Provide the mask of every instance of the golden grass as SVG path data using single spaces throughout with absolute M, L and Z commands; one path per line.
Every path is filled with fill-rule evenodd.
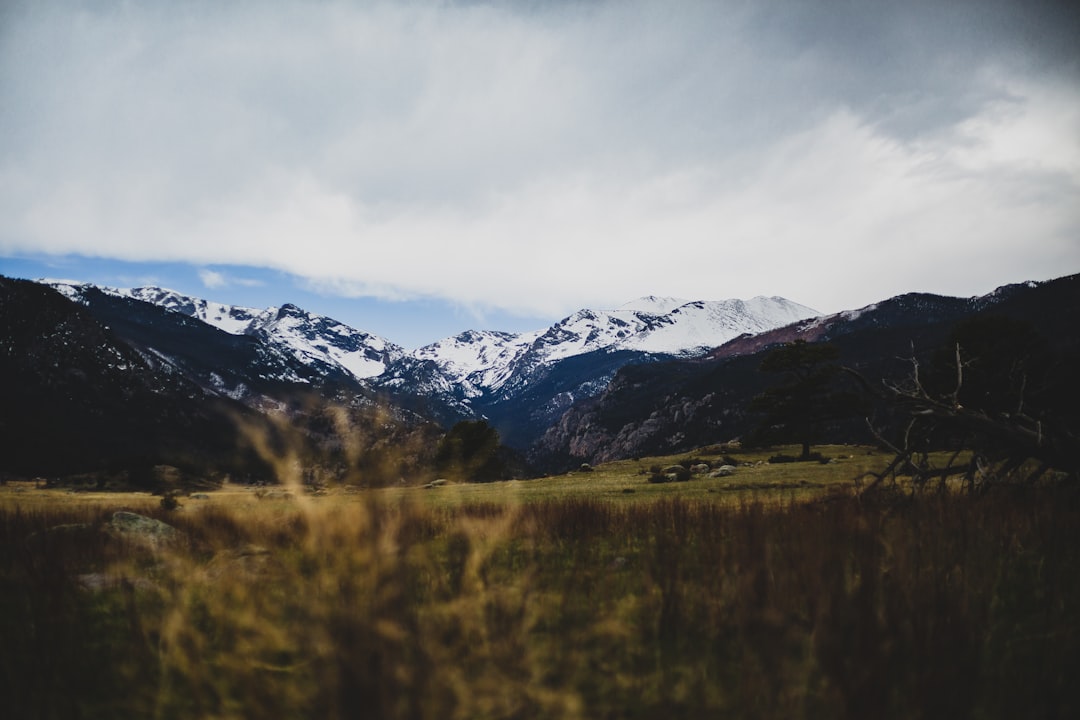
M 856 475 L 882 467 L 889 458 L 841 447 L 822 449 L 839 462 L 741 466 L 732 477 L 651 485 L 641 471 L 682 458 L 642 458 L 553 478 L 477 485 L 372 490 L 258 499 L 255 489 L 227 486 L 169 513 L 146 494 L 69 493 L 10 484 L 0 492 L 0 692 L 12 717 L 308 718 L 881 717 L 996 717 L 1069 715 L 1080 706 L 1071 678 L 1080 659 L 1080 500 L 1066 492 L 979 497 L 931 494 L 866 504 L 852 494 Z M 176 526 L 181 540 L 152 547 L 100 531 L 119 507 L 143 512 Z M 735 454 L 753 464 L 768 455 Z

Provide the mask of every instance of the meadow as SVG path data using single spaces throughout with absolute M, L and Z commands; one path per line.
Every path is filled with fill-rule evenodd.
M 888 487 L 862 494 L 854 479 L 888 462 L 867 447 L 823 447 L 834 463 L 768 464 L 768 453 L 740 453 L 733 476 L 648 483 L 652 466 L 723 458 L 716 447 L 686 456 L 629 460 L 539 480 L 371 490 L 223 487 L 168 510 L 149 493 L 93 493 L 12 483 L 0 488 L 0 695 L 5 717 L 30 718 L 746 718 L 1077 717 L 1080 704 L 1074 678 L 1080 667 L 1080 497 L 1067 487 L 1000 487 L 978 495 Z M 116 511 L 129 511 L 168 523 L 133 532 L 117 522 Z

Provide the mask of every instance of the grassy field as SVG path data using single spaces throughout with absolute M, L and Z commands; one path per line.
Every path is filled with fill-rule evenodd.
M 74 493 L 13 483 L 0 489 L 0 699 L 6 716 L 24 718 L 705 718 L 1075 717 L 1080 711 L 1074 676 L 1080 668 L 1080 498 L 1065 489 L 1005 489 L 976 497 L 952 493 L 857 495 L 854 478 L 888 460 L 863 448 L 822 448 L 834 463 L 757 464 L 770 454 L 735 453 L 741 463 L 732 476 L 653 485 L 649 468 L 690 458 L 641 458 L 558 477 L 488 484 L 285 495 L 229 486 L 167 512 L 152 494 Z M 118 521 L 118 509 L 166 522 L 135 529 Z M 720 452 L 701 451 L 692 458 L 719 461 Z
M 412 501 L 428 506 L 492 503 L 502 505 L 579 498 L 625 502 L 651 501 L 662 498 L 701 499 L 717 502 L 775 504 L 808 500 L 831 492 L 854 489 L 856 481 L 870 471 L 881 471 L 890 458 L 868 446 L 819 446 L 816 450 L 832 461 L 828 465 L 816 462 L 769 464 L 767 458 L 779 454 L 798 454 L 798 446 L 785 446 L 763 450 L 720 450 L 718 446 L 680 455 L 623 460 L 599 465 L 588 472 L 576 471 L 567 474 L 528 480 L 452 484 L 430 489 L 404 483 L 399 486 L 359 492 L 354 488 L 326 488 L 322 495 L 305 499 L 308 504 L 337 504 L 375 497 L 384 502 Z M 39 489 L 31 482 L 13 482 L 0 489 L 0 502 L 20 504 L 24 507 L 100 504 L 111 507 L 123 502 L 133 508 L 152 509 L 161 501 L 150 493 L 121 493 L 65 488 Z M 689 481 L 657 484 L 647 482 L 651 467 L 664 467 L 681 462 L 706 462 L 717 468 L 726 456 L 739 464 L 732 476 L 717 479 L 695 474 Z M 210 501 L 182 501 L 188 511 L 209 505 L 248 506 L 257 503 L 256 488 L 240 485 L 226 485 L 220 489 L 202 491 Z M 275 496 L 270 492 L 259 505 L 274 501 Z M 287 489 L 295 497 L 303 490 Z

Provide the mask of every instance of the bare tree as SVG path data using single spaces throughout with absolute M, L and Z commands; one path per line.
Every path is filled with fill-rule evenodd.
M 912 347 L 909 375 L 901 382 L 882 381 L 877 387 L 851 369 L 845 368 L 867 391 L 877 396 L 901 423 L 892 441 L 870 416 L 865 421 L 877 441 L 893 453 L 893 460 L 881 473 L 873 473 L 869 490 L 890 478 L 894 483 L 899 475 L 910 476 L 916 489 L 937 481 L 937 488 L 944 490 L 949 478 L 962 476 L 965 487 L 974 490 L 1008 478 L 1032 483 L 1053 469 L 1076 481 L 1080 476 L 1080 448 L 1075 427 L 1060 418 L 1030 407 L 1027 396 L 1030 377 L 1024 363 L 996 355 L 993 361 L 1009 370 L 979 378 L 979 392 L 967 394 L 977 404 L 969 405 L 965 395 L 967 374 L 971 368 L 980 366 L 980 354 L 967 351 L 960 342 L 953 342 L 939 358 L 950 358 L 936 366 L 934 382 L 928 384 L 924 370 Z M 948 451 L 944 461 L 934 462 L 932 452 Z

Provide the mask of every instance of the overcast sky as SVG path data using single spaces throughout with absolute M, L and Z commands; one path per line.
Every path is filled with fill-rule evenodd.
M 972 296 L 1009 283 L 1080 272 L 1080 26 L 1068 3 L 1028 1 L 834 2 L 70 2 L 0 2 L 0 269 L 66 263 L 76 275 L 82 262 L 122 262 L 123 268 L 187 268 L 209 297 L 225 300 L 244 287 L 297 289 L 361 307 L 455 308 L 447 317 L 555 319 L 581 307 L 612 307 L 645 293 L 700 299 L 780 295 L 830 313 L 912 290 Z

